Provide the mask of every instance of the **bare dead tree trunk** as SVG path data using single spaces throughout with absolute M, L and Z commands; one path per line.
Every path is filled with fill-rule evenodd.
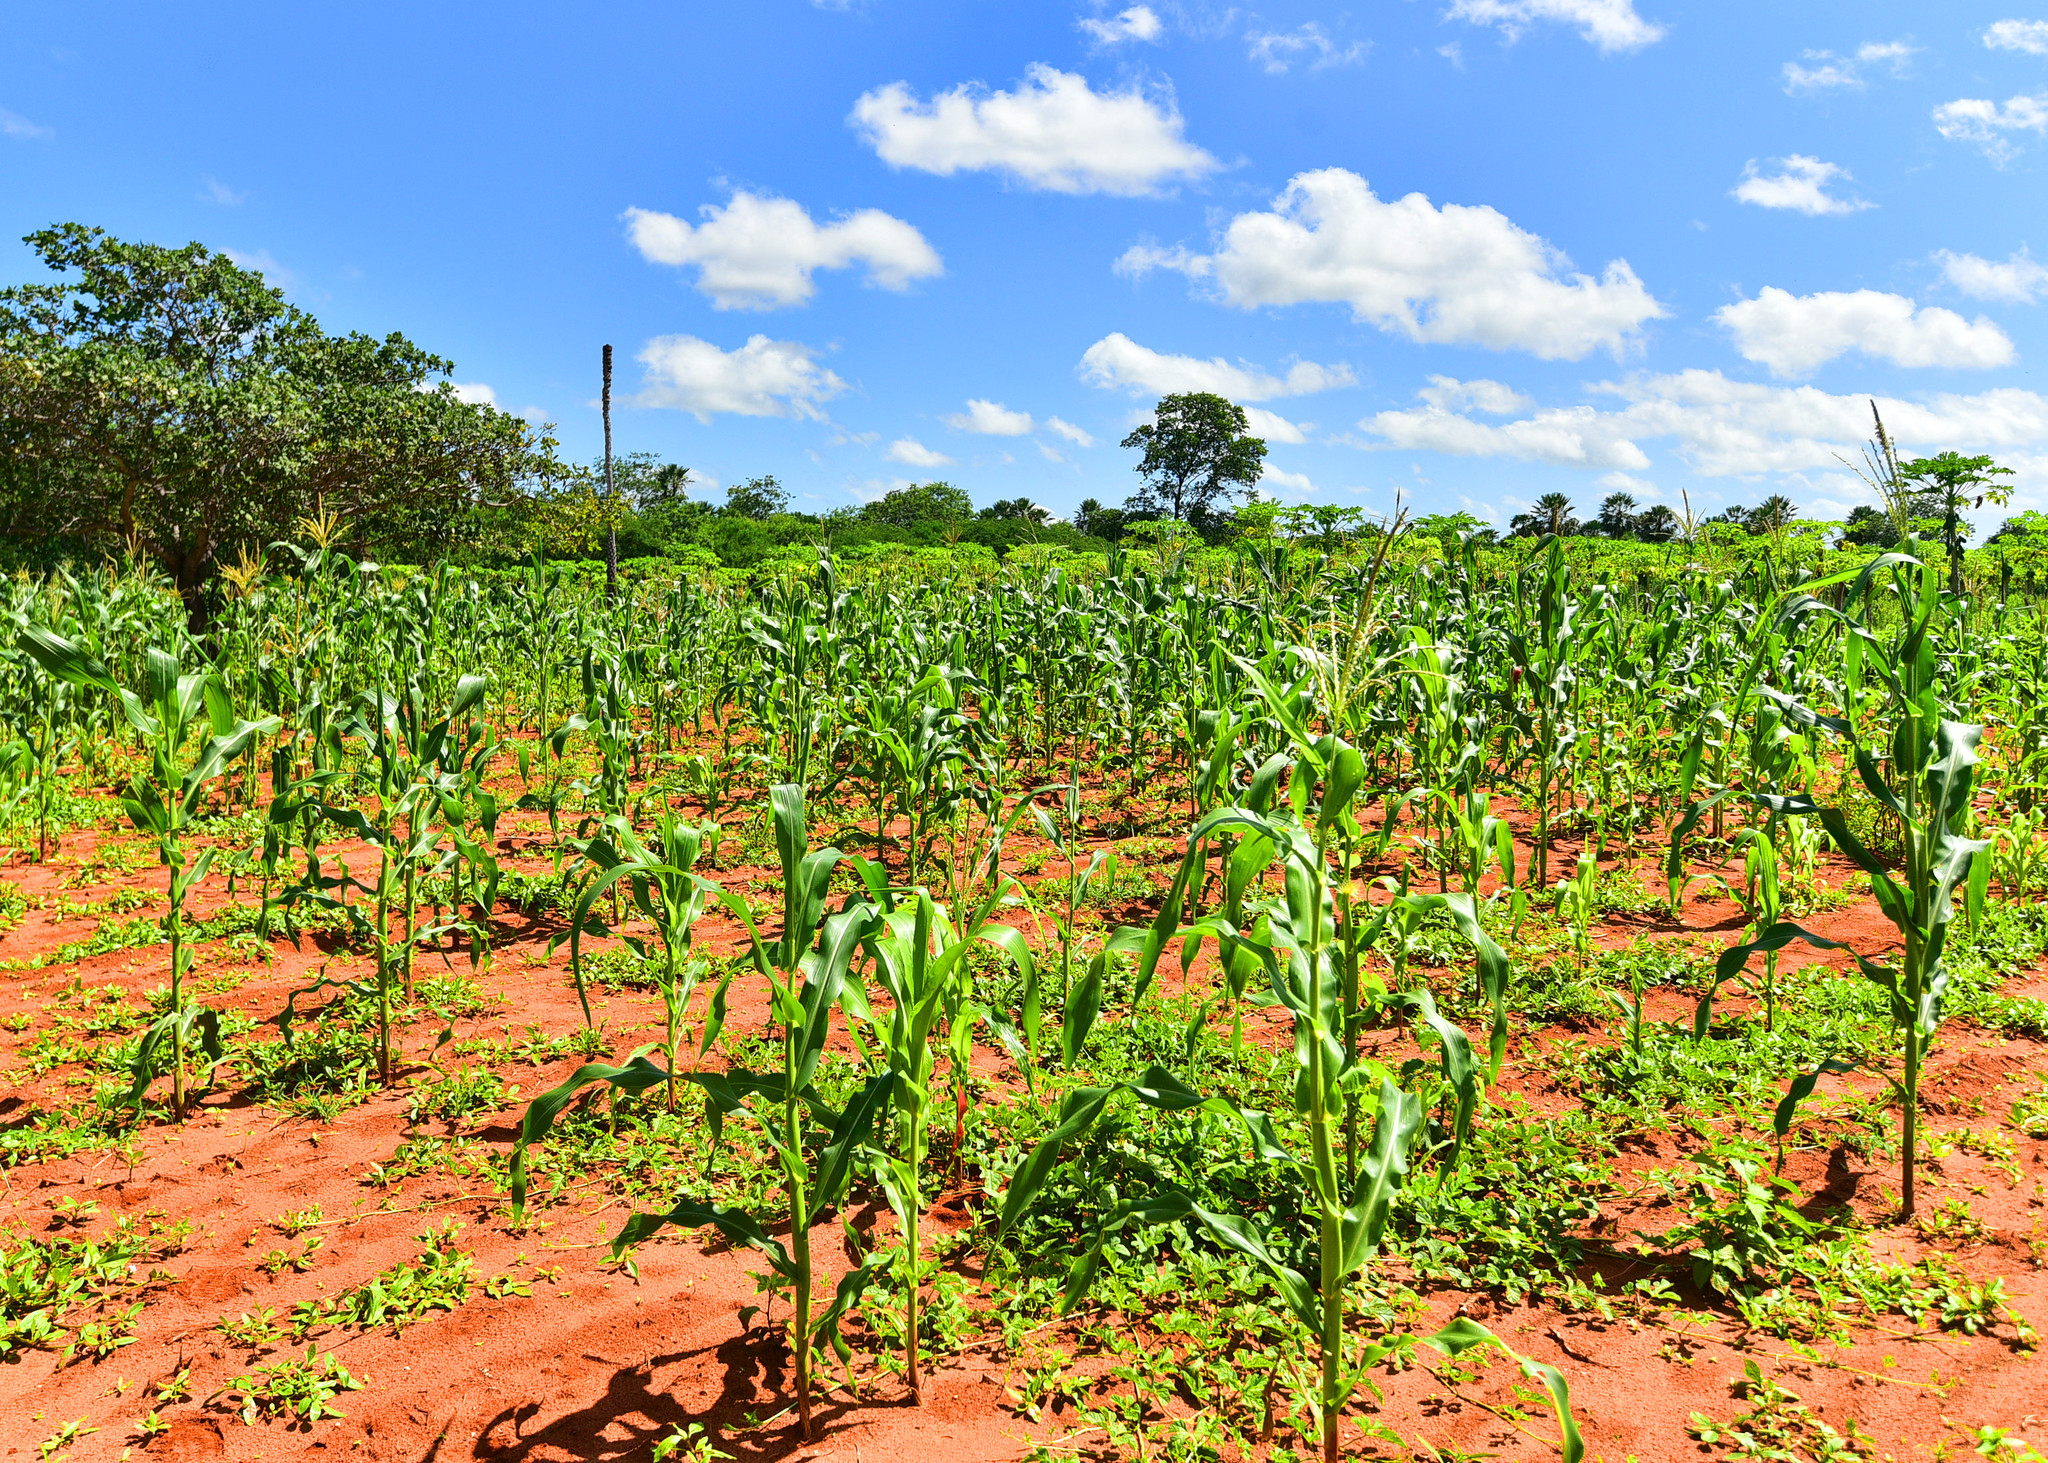
M 606 507 L 608 515 L 614 511 L 613 454 L 610 409 L 613 347 L 607 343 L 602 349 L 602 392 L 601 399 L 604 439 L 604 468 Z M 606 582 L 608 603 L 616 598 L 618 570 L 616 522 L 608 520 L 606 534 Z

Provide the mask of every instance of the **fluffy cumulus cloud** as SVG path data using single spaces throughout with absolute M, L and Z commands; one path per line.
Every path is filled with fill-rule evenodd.
M 2024 248 L 2002 262 L 1988 260 L 1972 254 L 1956 254 L 1945 250 L 1936 252 L 1935 260 L 1942 265 L 1944 281 L 1966 295 L 1975 298 L 2017 303 L 2030 303 L 2048 291 L 2048 267 L 2034 261 Z
M 1649 466 L 1641 441 L 1666 440 L 1703 476 L 1741 476 L 1835 468 L 1840 457 L 1853 458 L 1871 431 L 1870 399 L 1866 394 L 1834 395 L 1810 386 L 1787 387 L 1732 381 L 1717 371 L 1693 370 L 1597 384 L 1595 394 L 1621 403 L 1611 411 L 1588 405 L 1540 410 L 1522 419 L 1495 425 L 1433 406 L 1380 413 L 1359 423 L 1388 449 L 1438 451 L 1467 456 L 1504 457 L 1635 473 Z M 2002 451 L 2048 445 L 2048 397 L 2014 387 L 1971 395 L 1939 394 L 1920 400 L 1877 398 L 1886 426 L 1906 452 L 1917 455 L 1969 443 L 1970 450 Z
M 1164 30 L 1162 20 L 1149 6 L 1140 4 L 1124 10 L 1111 19 L 1083 18 L 1077 22 L 1079 28 L 1099 45 L 1112 46 L 1132 41 L 1156 42 Z
M 823 420 L 819 403 L 844 391 L 845 382 L 818 363 L 813 347 L 757 334 L 736 350 L 728 351 L 690 335 L 661 336 L 649 341 L 638 356 L 647 369 L 642 390 L 632 400 L 635 405 L 688 411 L 707 425 L 715 414 Z
M 1875 205 L 1857 198 L 1836 196 L 1828 191 L 1833 182 L 1850 180 L 1850 174 L 1839 166 L 1808 155 L 1795 154 L 1770 161 L 1770 171 L 1761 170 L 1756 160 L 1748 162 L 1743 178 L 1730 194 L 1739 201 L 1767 208 L 1789 210 L 1815 216 L 1855 213 Z
M 1094 440 L 1091 434 L 1081 427 L 1065 421 L 1057 416 L 1049 416 L 1045 422 L 1046 428 L 1078 447 L 1085 448 L 1092 447 Z
M 940 257 L 915 226 L 876 209 L 864 209 L 821 226 L 795 201 L 740 192 L 725 205 L 705 205 L 700 211 L 704 222 L 694 225 L 667 213 L 632 208 L 625 215 L 629 238 L 644 258 L 654 262 L 697 269 L 696 288 L 721 309 L 769 309 L 804 304 L 815 294 L 814 272 L 865 264 L 869 283 L 900 292 L 913 281 L 943 273 Z
M 2020 51 L 2031 54 L 2048 56 L 2048 20 L 2005 19 L 1994 23 L 1984 32 L 1983 41 L 1988 48 Z
M 1352 384 L 1355 379 L 1348 365 L 1327 366 L 1302 360 L 1293 364 L 1283 378 L 1244 363 L 1234 365 L 1219 357 L 1207 359 L 1162 353 L 1143 346 L 1117 331 L 1100 340 L 1086 350 L 1077 369 L 1083 380 L 1100 387 L 1154 395 L 1208 391 L 1241 403 L 1308 394 Z
M 1305 474 L 1291 472 L 1268 463 L 1263 465 L 1260 480 L 1261 486 L 1276 486 L 1297 497 L 1306 498 L 1315 494 L 1316 486 L 1310 477 Z
M 1740 353 L 1780 376 L 1801 376 L 1852 350 L 1906 367 L 1987 368 L 2010 364 L 2015 354 L 2012 342 L 1996 324 L 1981 316 L 1973 322 L 1948 309 L 1916 306 L 1911 298 L 1867 289 L 1797 296 L 1776 287 L 1764 287 L 1757 296 L 1722 307 L 1711 317 L 1730 332 Z
M 453 393 L 460 401 L 470 404 L 497 407 L 498 402 L 493 388 L 486 383 L 478 382 L 469 383 L 451 382 Z
M 1184 139 L 1183 120 L 1170 99 L 1150 97 L 1138 89 L 1097 93 L 1082 76 L 1037 63 L 1016 91 L 992 91 L 964 84 L 921 103 L 904 83 L 892 83 L 860 96 L 850 120 L 885 162 L 946 176 L 962 171 L 995 171 L 1033 188 L 1065 193 L 1152 194 L 1179 182 L 1201 179 L 1221 166 L 1215 157 Z
M 1473 409 L 1487 414 L 1504 415 L 1525 409 L 1533 404 L 1531 400 L 1502 383 L 1485 378 L 1463 381 L 1444 375 L 1430 375 L 1426 386 L 1416 394 L 1431 405 L 1450 411 Z
M 1517 39 L 1523 30 L 1540 23 L 1559 23 L 1575 26 L 1582 37 L 1604 53 L 1631 51 L 1650 45 L 1663 37 L 1665 28 L 1638 15 L 1633 0 L 1454 0 L 1446 18 L 1499 27 L 1509 40 Z
M 1270 442 L 1298 445 L 1306 442 L 1308 425 L 1295 423 L 1277 413 L 1258 407 L 1244 407 L 1250 434 Z
M 957 430 L 985 435 L 1004 436 L 1021 436 L 1029 434 L 1035 425 L 1029 413 L 1011 410 L 996 402 L 985 399 L 969 399 L 964 412 L 951 414 L 943 420 Z
M 928 448 L 913 438 L 905 436 L 892 443 L 885 454 L 889 460 L 919 468 L 934 468 L 952 465 L 954 460 L 938 451 Z
M 2048 131 L 2048 95 L 2016 95 L 2002 104 L 1986 99 L 1960 99 L 1940 105 L 1934 110 L 1933 119 L 1942 137 L 1976 146 L 1994 163 L 2001 166 L 2020 151 L 2013 139 L 2017 133 Z
M 1784 63 L 1785 92 L 1792 95 L 1813 94 L 1848 88 L 1862 88 L 1865 84 L 1865 67 L 1885 66 L 1894 77 L 1904 75 L 1917 48 L 1901 41 L 1865 43 L 1851 56 L 1842 56 L 1827 50 L 1811 50 L 1804 53 L 1803 62 Z
M 1270 74 L 1285 74 L 1295 63 L 1305 63 L 1310 71 L 1362 62 L 1368 49 L 1363 41 L 1355 41 L 1347 46 L 1338 44 L 1312 20 L 1292 31 L 1251 31 L 1246 33 L 1250 59 Z
M 1650 466 L 1648 456 L 1627 437 L 1624 429 L 1591 406 L 1546 410 L 1524 419 L 1501 424 L 1487 423 L 1430 402 L 1419 408 L 1380 412 L 1359 424 L 1387 447 L 1402 450 L 1440 452 L 1457 456 L 1504 457 L 1586 468 L 1644 469 Z
M 1646 322 L 1668 314 L 1623 259 L 1609 262 L 1600 278 L 1569 272 L 1569 262 L 1552 246 L 1490 207 L 1446 204 L 1439 208 L 1419 193 L 1383 202 L 1357 173 L 1335 167 L 1296 176 L 1269 210 L 1240 214 L 1230 222 L 1212 255 L 1139 246 L 1119 259 L 1118 271 L 1136 276 L 1156 267 L 1172 268 L 1213 287 L 1224 302 L 1243 308 L 1316 302 L 1349 304 L 1355 318 L 1419 343 L 1525 350 L 1544 359 L 1579 359 L 1601 347 L 1622 354 Z

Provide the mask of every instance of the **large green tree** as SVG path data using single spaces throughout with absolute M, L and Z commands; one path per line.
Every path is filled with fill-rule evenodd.
M 1248 418 L 1243 408 L 1212 392 L 1168 395 L 1158 402 L 1153 422 L 1140 425 L 1122 441 L 1123 448 L 1142 448 L 1144 455 L 1137 469 L 1143 486 L 1124 506 L 1132 517 L 1165 517 L 1189 522 L 1212 514 L 1218 501 L 1251 489 L 1260 478 L 1267 449 L 1264 440 L 1248 435 Z
M 203 614 L 204 586 L 226 552 L 290 536 L 299 520 L 325 512 L 341 518 L 357 551 L 397 542 L 426 550 L 455 538 L 476 510 L 517 504 L 532 488 L 565 472 L 548 437 L 517 417 L 459 397 L 447 379 L 452 365 L 400 336 L 330 335 L 256 273 L 195 242 L 179 248 L 125 242 L 77 223 L 29 234 L 26 241 L 60 280 L 0 289 L 0 532 L 27 537 L 81 537 L 136 545 L 170 573 L 196 616 Z
M 944 526 L 962 523 L 973 517 L 975 511 L 970 496 L 963 490 L 942 480 L 895 489 L 880 499 L 863 505 L 859 513 L 861 522 L 886 527 L 909 528 L 925 524 Z

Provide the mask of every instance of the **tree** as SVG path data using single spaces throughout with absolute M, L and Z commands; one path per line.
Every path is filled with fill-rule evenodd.
M 299 521 L 325 511 L 348 523 L 356 550 L 396 540 L 429 549 L 449 542 L 478 509 L 519 506 L 535 490 L 568 475 L 547 435 L 489 405 L 462 401 L 446 379 L 452 365 L 400 336 L 331 335 L 251 271 L 195 242 L 178 249 L 122 242 L 95 228 L 65 223 L 25 239 L 61 281 L 0 289 L 0 518 L 15 537 L 77 537 L 135 544 L 171 574 L 197 625 L 205 616 L 204 588 L 227 549 L 292 537 Z
M 1840 545 L 1881 548 L 1890 548 L 1899 541 L 1899 532 L 1892 515 L 1879 508 L 1868 505 L 1860 505 L 1851 510 L 1840 539 Z
M 1753 535 L 1763 535 L 1777 532 L 1787 526 L 1797 517 L 1798 508 L 1790 499 L 1782 495 L 1772 495 L 1756 508 L 1746 512 L 1741 519 L 1744 527 Z
M 1076 511 L 1073 522 L 1077 531 L 1082 534 L 1115 542 L 1122 538 L 1130 516 L 1124 508 L 1109 508 L 1092 497 L 1083 500 Z
M 892 490 L 881 499 L 863 505 L 860 511 L 861 521 L 873 525 L 907 529 L 921 524 L 956 525 L 973 518 L 974 511 L 971 499 L 965 491 L 941 480 Z
M 1973 527 L 1959 516 L 1963 507 L 1978 508 L 1988 502 L 2002 506 L 2010 497 L 2010 488 L 1996 479 L 2011 476 L 2013 470 L 1996 466 L 1989 455 L 1965 457 L 1951 450 L 1931 459 L 1915 459 L 1899 466 L 1896 485 L 1916 499 L 1916 512 L 1940 519 L 1938 535 L 1947 550 L 1949 561 L 1949 589 L 1952 594 L 1963 594 L 1963 552 Z
M 1620 539 L 1635 536 L 1640 516 L 1635 498 L 1627 492 L 1616 492 L 1603 499 L 1596 522 L 1597 530 L 1605 536 Z
M 1000 501 L 980 510 L 977 516 L 984 520 L 1017 520 L 1036 525 L 1042 525 L 1050 521 L 1051 515 L 1048 510 L 1036 504 L 1026 496 Z
M 772 474 L 751 479 L 729 487 L 724 512 L 729 515 L 762 521 L 788 511 L 790 499 L 787 493 Z
M 1531 537 L 1551 534 L 1565 536 L 1577 533 L 1581 527 L 1573 512 L 1572 505 L 1567 495 L 1553 492 L 1542 496 L 1525 512 L 1510 519 L 1510 532 L 1512 536 Z
M 1636 516 L 1634 527 L 1634 536 L 1641 541 L 1651 543 L 1667 543 L 1679 535 L 1681 525 L 1677 515 L 1668 505 L 1656 504 Z
M 1137 469 L 1143 486 L 1124 506 L 1129 518 L 1166 517 L 1186 522 L 1213 515 L 1215 503 L 1251 489 L 1260 478 L 1267 449 L 1264 440 L 1248 435 L 1248 418 L 1242 408 L 1211 392 L 1167 395 L 1157 403 L 1154 422 L 1140 425 L 1122 441 L 1123 448 L 1142 448 L 1144 455 Z

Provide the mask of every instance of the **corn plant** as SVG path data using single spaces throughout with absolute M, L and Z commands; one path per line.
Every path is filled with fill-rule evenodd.
M 1597 855 L 1588 847 L 1577 858 L 1573 878 L 1559 881 L 1556 887 L 1559 911 L 1570 931 L 1579 965 L 1583 968 L 1591 952 L 1592 929 L 1599 917 L 1599 868 Z
M 816 1083 L 834 1011 L 857 985 L 851 963 L 879 916 L 873 905 L 857 900 L 827 917 L 825 910 L 831 873 L 842 857 L 835 847 L 809 851 L 803 788 L 779 784 L 770 790 L 771 811 L 783 876 L 783 924 L 777 938 L 764 941 L 743 901 L 729 891 L 720 891 L 720 903 L 746 924 L 756 967 L 769 984 L 772 1019 L 782 1034 L 783 1070 L 769 1073 L 692 1071 L 681 1078 L 704 1090 L 714 1145 L 729 1117 L 740 1116 L 754 1124 L 775 1154 L 783 1176 L 788 1245 L 768 1233 L 775 1218 L 685 1196 L 664 1213 L 633 1215 L 613 1241 L 613 1254 L 621 1256 L 668 1225 L 715 1228 L 732 1243 L 753 1248 L 767 1257 L 776 1289 L 788 1288 L 792 1312 L 787 1329 L 795 1370 L 801 1436 L 810 1441 L 814 1350 L 821 1339 L 845 1360 L 851 1353 L 837 1327 L 888 1258 L 873 1254 L 840 1279 L 830 1301 L 818 1307 L 810 1231 L 843 1197 L 870 1129 L 888 1110 L 899 1074 L 887 1069 L 869 1077 L 843 1109 L 827 1104 Z M 526 1189 L 525 1150 L 543 1137 L 578 1090 L 596 1081 L 632 1093 L 667 1081 L 664 1069 L 638 1053 L 623 1067 L 590 1063 L 528 1107 L 511 1160 L 514 1219 L 523 1220 Z
M 971 1033 L 979 1013 L 969 998 L 973 981 L 966 957 L 978 941 L 1004 954 L 1030 983 L 1034 962 L 1020 931 L 992 919 L 1004 891 L 999 885 L 958 929 L 925 889 L 917 889 L 884 913 L 865 940 L 877 981 L 892 1001 L 887 1022 L 874 1021 L 891 1077 L 895 1117 L 894 1152 L 877 1163 L 875 1172 L 904 1232 L 902 1275 L 906 1303 L 905 1378 L 919 1404 L 923 1399 L 919 1333 L 919 1301 L 924 1272 L 919 1228 L 924 1206 L 921 1175 L 929 1147 L 929 1123 L 935 1075 L 934 1029 L 942 1018 L 955 1039 L 951 1055 L 955 1081 L 964 1078 L 966 1052 L 961 1038 Z M 878 887 L 880 869 L 868 865 L 870 895 L 886 901 L 889 891 Z
M 585 855 L 602 871 L 583 889 L 573 913 L 570 938 L 572 971 L 588 1022 L 589 1010 L 582 973 L 581 940 L 586 932 L 603 938 L 613 933 L 592 917 L 601 895 L 622 881 L 630 890 L 629 906 L 655 928 L 662 955 L 652 972 L 664 1006 L 664 1036 L 660 1049 L 666 1070 L 667 1106 L 676 1107 L 676 1067 L 685 1032 L 687 1014 L 703 965 L 690 957 L 694 926 L 711 900 L 723 893 L 719 886 L 692 872 L 702 852 L 705 829 L 665 809 L 655 822 L 655 848 L 644 843 L 622 817 L 606 820 L 608 837 L 593 837 L 585 846 Z M 621 934 L 622 941 L 646 962 L 650 958 L 647 943 L 637 935 Z M 707 1023 L 700 1059 L 718 1031 Z
M 414 953 L 421 943 L 447 933 L 453 926 L 420 927 L 418 919 L 420 879 L 440 871 L 448 822 L 460 823 L 461 754 L 467 743 L 458 725 L 483 701 L 488 682 L 480 675 L 461 676 L 445 714 L 432 723 L 423 704 L 424 687 L 416 677 L 401 698 L 378 691 L 361 693 L 340 734 L 360 737 L 375 775 L 376 807 L 370 814 L 318 798 L 277 808 L 273 816 L 295 817 L 303 810 L 354 833 L 376 851 L 378 862 L 374 884 L 345 873 L 331 880 L 309 867 L 309 878 L 287 892 L 286 898 L 342 912 L 374 950 L 380 1080 L 388 1086 L 392 1079 L 391 1009 L 395 985 L 407 1001 L 412 995 Z M 352 888 L 375 902 L 368 918 L 345 897 Z M 392 925 L 401 910 L 405 920 L 404 939 L 394 937 Z M 315 778 L 326 789 L 333 780 L 321 774 Z
M 1179 1191 L 1130 1200 L 1115 1207 L 1069 1274 L 1061 1305 L 1070 1310 L 1086 1295 L 1108 1238 L 1128 1224 L 1194 1220 L 1218 1243 L 1256 1261 L 1318 1344 L 1319 1370 L 1307 1400 L 1320 1425 L 1326 1463 L 1337 1459 L 1342 1411 L 1367 1367 L 1414 1340 L 1405 1337 L 1363 1346 L 1351 1363 L 1345 1318 L 1345 1288 L 1375 1254 L 1423 1122 L 1420 1100 L 1380 1076 L 1371 1142 L 1362 1154 L 1345 1145 L 1349 1093 L 1366 1087 L 1379 1064 L 1347 1047 L 1339 928 L 1333 920 L 1331 852 L 1363 769 L 1355 750 L 1340 745 L 1329 754 L 1321 802 L 1311 810 L 1309 780 L 1297 766 L 1287 811 L 1269 814 L 1238 807 L 1219 809 L 1199 824 L 1161 911 L 1143 940 L 1138 989 L 1142 995 L 1169 943 L 1209 935 L 1228 948 L 1249 950 L 1263 966 L 1274 997 L 1295 1018 L 1295 1115 L 1307 1132 L 1309 1152 L 1299 1156 L 1280 1144 L 1269 1115 L 1219 1097 L 1206 1098 L 1158 1066 L 1133 1083 L 1075 1090 L 1066 1097 L 1054 1128 L 1013 1175 L 1000 1222 L 1005 1231 L 1025 1212 L 1049 1176 L 1061 1148 L 1092 1125 L 1110 1099 L 1122 1091 L 1165 1111 L 1205 1110 L 1233 1118 L 1243 1127 L 1258 1158 L 1293 1176 L 1302 1186 L 1305 1209 L 1316 1217 L 1319 1274 L 1313 1282 L 1278 1258 L 1247 1219 L 1207 1209 Z M 1282 866 L 1284 894 L 1262 911 L 1267 940 L 1256 940 L 1212 917 L 1182 930 L 1178 923 L 1206 839 L 1225 827 L 1258 837 Z M 1479 928 L 1468 896 L 1431 895 L 1476 939 L 1488 984 L 1505 991 L 1506 959 Z M 1568 1463 L 1582 1453 L 1561 1374 L 1519 1357 L 1526 1373 L 1543 1379 L 1557 1404 Z M 1462 1048 L 1461 1139 L 1476 1095 L 1469 1048 L 1440 1017 L 1434 1025 L 1450 1059 Z M 1466 1321 L 1421 1341 L 1449 1354 L 1498 1339 Z M 1505 1045 L 1504 1018 L 1496 1019 L 1495 1069 Z
M 1791 627 L 1830 621 L 1844 629 L 1844 687 L 1850 707 L 1860 705 L 1868 677 L 1891 725 L 1883 755 L 1865 740 L 1859 718 L 1826 715 L 1771 687 L 1763 692 L 1794 724 L 1844 738 L 1860 781 L 1896 823 L 1906 855 L 1897 875 L 1852 832 L 1841 809 L 1820 803 L 1809 793 L 1758 793 L 1755 798 L 1778 817 L 1816 816 L 1839 848 L 1867 874 L 1880 911 L 1899 931 L 1903 948 L 1899 969 L 1886 968 L 1851 950 L 1860 971 L 1886 991 L 1904 1046 L 1901 1076 L 1892 1082 L 1902 1110 L 1902 1218 L 1914 1216 L 1919 1081 L 1928 1045 L 1940 1025 L 1949 976 L 1941 958 L 1957 890 L 1964 887 L 1973 911 L 1981 903 L 1990 866 L 1988 841 L 1961 834 L 1970 813 L 1981 727 L 1945 717 L 1937 622 L 1963 609 L 1943 596 L 1940 570 L 1904 552 L 1881 555 L 1855 574 L 1848 598 L 1862 610 L 1854 617 L 1805 593 L 1788 601 L 1781 618 Z M 1733 977 L 1754 953 L 1776 951 L 1795 938 L 1824 949 L 1848 949 L 1782 920 L 1723 954 L 1716 966 L 1716 984 Z M 1895 636 L 1882 635 L 1877 628 L 1876 598 L 1883 586 L 1897 594 L 1902 619 Z
M 21 645 L 53 678 L 115 695 L 130 725 L 143 737 L 150 754 L 150 771 L 132 779 L 121 803 L 133 827 L 155 838 L 160 859 L 170 870 L 168 906 L 161 923 L 171 957 L 167 1011 L 143 1033 L 130 1068 L 135 1082 L 125 1100 L 139 1106 L 167 1043 L 173 1080 L 172 1116 L 182 1122 L 186 1107 L 186 1060 L 188 1045 L 195 1040 L 211 1064 L 221 1056 L 218 1012 L 185 999 L 184 982 L 194 959 L 185 937 L 185 905 L 191 889 L 208 873 L 216 851 L 209 847 L 188 863 L 184 834 L 198 815 L 209 786 L 279 722 L 274 716 L 254 722 L 237 718 L 224 686 L 209 672 L 184 672 L 173 654 L 152 646 L 147 653 L 145 691 L 141 697 L 118 684 L 104 665 L 71 640 L 32 625 L 22 632 Z M 180 767 L 185 747 L 203 726 L 210 731 L 190 766 Z

